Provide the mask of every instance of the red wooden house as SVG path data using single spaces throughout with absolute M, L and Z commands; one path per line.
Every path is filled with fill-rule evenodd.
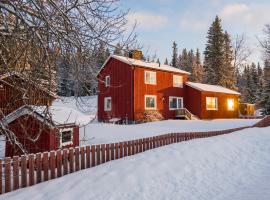
M 29 106 L 25 105 L 13 112 L 3 118 L 2 121 L 3 125 L 11 132 L 9 135 L 13 133 L 18 142 L 19 142 L 28 153 L 34 153 L 55 150 L 66 147 L 74 147 L 79 145 L 79 126 L 72 121 L 68 120 L 64 122 L 59 122 L 55 119 L 63 118 L 62 113 L 58 113 L 61 116 L 56 116 L 58 112 L 56 114 L 52 111 L 47 112 L 45 106 Z M 23 153 L 19 147 L 18 149 L 18 145 L 14 145 L 10 142 L 9 138 L 6 138 L 6 149 L 5 153 L 6 157 L 9 156 L 19 155 Z
M 226 118 L 238 118 L 238 101 L 239 93 L 220 86 L 215 86 L 211 85 L 188 82 L 189 73 L 185 71 L 166 65 L 150 62 L 142 61 L 138 53 L 134 52 L 127 57 L 115 55 L 111 55 L 104 64 L 98 75 L 99 84 L 98 85 L 99 90 L 98 101 L 98 119 L 101 121 L 119 120 L 132 122 L 137 121 L 145 121 L 149 114 L 162 116 L 161 119 L 173 119 L 184 116 L 195 117 L 203 119 Z

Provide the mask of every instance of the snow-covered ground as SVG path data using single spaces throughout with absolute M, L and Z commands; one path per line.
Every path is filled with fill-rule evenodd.
M 226 200 L 230 199 L 235 200 L 269 200 L 270 196 L 270 127 L 266 128 L 257 128 L 247 129 L 231 134 L 208 138 L 194 140 L 166 146 L 114 161 L 92 168 L 78 172 L 47 182 L 9 193 L 0 196 L 0 199 L 11 200 L 24 199 L 47 200 L 72 199 L 88 200 L 92 199 L 101 200 L 107 199 L 128 200 L 138 199 L 143 200 L 175 199 L 188 200 Z

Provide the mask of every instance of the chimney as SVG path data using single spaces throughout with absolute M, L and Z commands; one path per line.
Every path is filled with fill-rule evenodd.
M 134 59 L 141 60 L 142 58 L 142 51 L 138 50 L 130 50 L 129 53 L 128 57 Z

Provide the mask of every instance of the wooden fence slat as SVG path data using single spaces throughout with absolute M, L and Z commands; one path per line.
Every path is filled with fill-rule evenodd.
M 43 171 L 44 181 L 50 180 L 49 179 L 49 170 L 48 172 L 49 168 L 48 157 L 48 152 L 44 152 L 42 158 L 42 165 Z
M 124 157 L 126 157 L 128 155 L 127 150 L 128 146 L 127 142 L 124 142 Z
M 13 159 L 13 190 L 15 190 L 19 188 L 19 156 L 14 156 Z
M 95 156 L 96 152 L 96 147 L 97 146 L 93 145 L 91 147 L 91 165 L 93 168 L 96 164 Z
M 21 158 L 21 180 L 22 188 L 27 187 L 27 157 L 26 155 L 22 155 Z
M 131 141 L 128 141 L 128 156 L 130 156 L 131 155 L 131 151 L 132 147 Z
M 119 153 L 119 157 L 122 158 L 123 156 L 123 142 L 120 142 L 119 145 L 119 149 L 120 149 Z
M 49 161 L 50 175 L 51 173 L 50 179 L 54 179 L 55 177 L 55 151 L 52 151 L 48 154 L 50 154 Z
M 139 140 L 135 140 L 134 153 L 135 154 L 139 153 L 138 152 L 138 146 Z
M 139 147 L 138 151 L 141 152 L 142 152 L 142 139 L 139 139 Z
M 90 168 L 91 167 L 90 163 L 91 165 L 90 160 L 91 162 L 90 157 L 90 153 L 91 151 L 90 146 L 86 146 L 86 168 Z
M 42 164 L 41 157 L 41 153 L 37 153 L 36 156 L 36 183 L 40 183 L 42 181 L 41 177 L 42 179 Z
M 56 161 L 57 167 L 57 177 L 61 177 L 62 175 L 62 151 L 61 150 L 57 150 L 56 154 L 56 158 L 57 162 Z
M 106 162 L 110 161 L 110 145 L 108 144 L 106 144 Z
M 6 193 L 11 191 L 11 159 L 10 157 L 6 157 L 5 160 L 5 165 L 4 163 L 5 169 L 4 168 L 5 177 L 5 191 Z
M 135 150 L 135 141 L 133 141 L 135 140 L 131 141 L 131 155 L 134 155 L 135 153 L 134 148 Z
M 80 148 L 81 158 L 81 169 L 85 169 L 85 148 L 83 147 Z
M 4 193 L 3 192 L 3 188 L 2 179 L 3 174 L 2 171 L 3 168 L 2 159 L 0 159 L 0 194 Z
M 69 148 L 69 173 L 73 173 L 74 171 L 74 149 L 73 148 Z
M 115 143 L 115 159 L 119 159 L 119 143 Z
M 68 173 L 68 151 L 69 150 L 65 149 L 63 151 L 63 175 L 69 174 Z
M 110 146 L 111 156 L 111 160 L 114 160 L 115 159 L 114 148 L 115 150 L 114 146 L 114 143 L 111 143 Z
M 35 171 L 34 170 L 35 166 L 34 162 L 35 164 L 34 160 L 35 162 L 34 157 L 35 157 L 34 154 L 31 154 L 28 156 L 29 160 L 29 186 L 31 186 L 35 184 L 34 179 L 34 175 Z
M 75 149 L 75 171 L 79 171 L 80 169 L 80 149 L 81 148 L 77 147 Z
M 105 144 L 102 144 L 101 147 L 101 163 L 105 163 Z
M 146 138 L 146 150 L 149 150 L 149 138 Z
M 101 156 L 100 145 L 96 145 L 96 161 L 97 161 L 96 165 L 100 165 L 100 158 Z

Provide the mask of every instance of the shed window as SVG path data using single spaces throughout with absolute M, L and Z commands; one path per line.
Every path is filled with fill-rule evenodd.
M 234 105 L 234 99 L 227 99 L 227 104 L 229 112 L 230 111 L 234 111 L 235 107 L 234 109 L 235 106 Z
M 110 76 L 106 76 L 105 79 L 105 87 L 109 87 L 110 85 Z
M 111 111 L 112 105 L 111 107 L 112 102 L 111 101 L 111 97 L 105 97 L 104 100 L 104 111 Z
M 0 90 L 4 90 L 4 85 L 0 83 Z
M 209 110 L 218 110 L 218 101 L 217 97 L 206 97 L 206 109 Z
M 73 144 L 73 128 L 69 128 L 67 129 L 63 129 L 60 131 L 61 135 L 60 143 L 60 147 L 67 145 L 69 145 Z
M 156 96 L 154 95 L 145 95 L 145 109 L 147 110 L 151 110 L 156 109 Z
M 181 97 L 169 97 L 169 108 L 170 110 L 174 110 L 178 109 L 183 108 L 183 98 Z
M 149 71 L 145 71 L 145 84 L 157 85 L 156 84 L 156 72 Z
M 178 75 L 173 75 L 173 87 L 178 87 L 183 88 L 183 77 Z

